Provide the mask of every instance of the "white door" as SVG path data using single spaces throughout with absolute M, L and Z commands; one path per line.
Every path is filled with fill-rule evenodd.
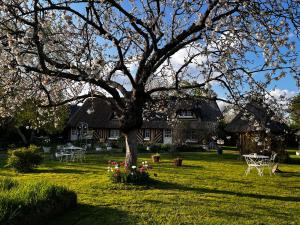
M 163 132 L 163 143 L 166 144 L 172 144 L 172 133 L 171 129 L 164 129 Z

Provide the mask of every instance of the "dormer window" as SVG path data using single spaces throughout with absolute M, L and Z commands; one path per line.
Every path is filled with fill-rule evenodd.
M 194 118 L 193 113 L 191 110 L 180 110 L 178 114 L 178 117 L 181 118 Z

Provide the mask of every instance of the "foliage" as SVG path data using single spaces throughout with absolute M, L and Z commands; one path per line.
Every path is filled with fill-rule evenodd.
M 299 94 L 293 98 L 289 106 L 290 113 L 292 122 L 292 127 L 298 129 L 300 129 L 300 94 Z
M 140 142 L 137 146 L 137 151 L 140 152 L 146 152 L 147 150 L 147 146 L 143 145 L 145 144 L 140 144 Z
M 7 225 L 37 225 L 45 222 L 45 218 L 49 219 L 60 213 L 65 212 L 68 208 L 76 206 L 77 198 L 75 193 L 70 191 L 65 188 L 56 186 L 43 182 L 22 183 L 20 184 L 14 180 L 7 178 L 0 179 L 0 187 L 6 187 L 0 190 L 0 224 Z
M 142 1 L 142 5 L 134 1 L 123 0 L 117 1 L 82 1 L 72 0 L 64 2 L 51 0 L 45 1 L 24 0 L 20 1 L 2 1 L 0 9 L 0 27 L 2 40 L 0 44 L 0 70 L 2 74 L 0 81 L 0 115 L 8 115 L 17 111 L 30 96 L 38 96 L 44 107 L 82 101 L 88 98 L 103 98 L 112 106 L 116 114 L 121 120 L 121 130 L 127 134 L 132 133 L 141 127 L 145 112 L 149 109 L 156 111 L 162 110 L 160 100 L 166 100 L 177 93 L 202 88 L 199 94 L 206 93 L 208 98 L 220 100 L 241 106 L 253 91 L 265 96 L 269 86 L 273 81 L 283 78 L 288 74 L 299 80 L 299 69 L 294 38 L 299 37 L 299 8 L 300 4 L 298 0 L 250 1 Z M 217 86 L 223 89 L 227 98 L 223 99 L 209 92 L 212 86 Z
M 155 152 L 169 152 L 171 149 L 172 145 L 170 144 L 154 143 L 142 143 L 144 144 L 139 143 L 137 146 L 138 153 L 139 152 L 150 152 L 148 151 Z M 149 148 L 149 150 L 146 149 Z
M 125 152 L 126 149 L 125 144 L 125 139 L 124 135 L 120 135 L 120 136 L 117 141 L 117 147 L 123 149 L 121 150 Z
M 184 144 L 180 145 L 177 145 L 176 147 L 176 151 L 179 152 L 195 152 L 204 151 L 204 149 L 199 145 L 193 145 Z
M 14 168 L 16 171 L 21 172 L 29 172 L 39 165 L 40 165 L 43 159 L 41 155 L 40 154 L 40 150 L 37 146 L 33 145 L 28 146 L 30 147 L 24 147 L 13 150 L 9 150 L 9 153 L 8 151 L 9 156 L 7 162 L 7 166 L 10 167 Z
M 42 108 L 36 107 L 42 104 L 41 100 L 26 99 L 23 103 L 20 108 L 20 110 L 17 110 L 14 116 L 15 124 L 16 127 L 26 126 L 29 129 L 41 129 L 45 131 L 50 134 L 58 132 L 63 130 L 65 125 L 66 120 L 69 114 L 68 110 L 66 106 L 62 106 L 49 108 Z
M 115 183 L 123 183 L 140 184 L 145 183 L 150 180 L 150 176 L 149 175 L 148 170 L 152 168 L 150 165 L 148 165 L 147 161 L 143 162 L 142 161 L 142 165 L 138 167 L 133 165 L 130 168 L 126 167 L 124 162 L 109 161 L 108 172 L 110 180 Z
M 158 153 L 154 153 L 156 154 L 152 155 L 152 157 L 160 157 L 160 154 Z

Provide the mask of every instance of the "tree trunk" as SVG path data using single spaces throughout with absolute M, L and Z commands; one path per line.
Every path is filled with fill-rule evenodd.
M 28 145 L 28 142 L 26 137 L 22 132 L 19 127 L 16 127 L 16 130 L 21 139 L 25 145 Z
M 125 133 L 124 134 L 125 137 L 126 153 L 125 163 L 126 167 L 130 168 L 133 166 L 137 166 L 137 130 L 135 129 L 133 130 L 131 130 Z

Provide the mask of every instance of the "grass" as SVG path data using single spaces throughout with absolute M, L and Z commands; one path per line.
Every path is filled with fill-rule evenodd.
M 6 177 L 1 179 L 0 180 L 0 224 L 7 225 L 33 225 L 40 224 L 48 218 L 52 218 L 57 215 L 61 214 L 67 210 L 76 206 L 76 194 L 64 188 L 55 186 L 42 181 L 26 182 L 19 183 L 16 181 Z
M 264 177 L 259 177 L 254 170 L 247 176 L 243 175 L 246 168 L 245 162 L 237 159 L 238 155 L 234 151 L 226 150 L 222 158 L 218 158 L 214 152 L 182 153 L 184 166 L 176 168 L 172 163 L 173 156 L 166 154 L 161 154 L 161 163 L 153 165 L 154 169 L 150 172 L 155 181 L 147 186 L 135 186 L 109 183 L 106 172 L 108 160 L 123 160 L 124 154 L 116 154 L 110 155 L 106 154 L 88 155 L 86 163 L 63 163 L 55 161 L 47 160 L 34 173 L 26 174 L 18 174 L 4 167 L 6 155 L 0 155 L 0 176 L 7 176 L 12 177 L 19 181 L 43 180 L 59 185 L 66 186 L 77 193 L 79 205 L 76 209 L 48 222 L 48 225 L 82 225 L 127 224 L 235 224 L 300 224 L 300 172 L 299 157 L 293 156 L 293 164 L 280 164 L 280 169 L 284 172 L 270 177 L 267 172 Z M 140 154 L 139 161 L 150 160 L 151 154 Z

